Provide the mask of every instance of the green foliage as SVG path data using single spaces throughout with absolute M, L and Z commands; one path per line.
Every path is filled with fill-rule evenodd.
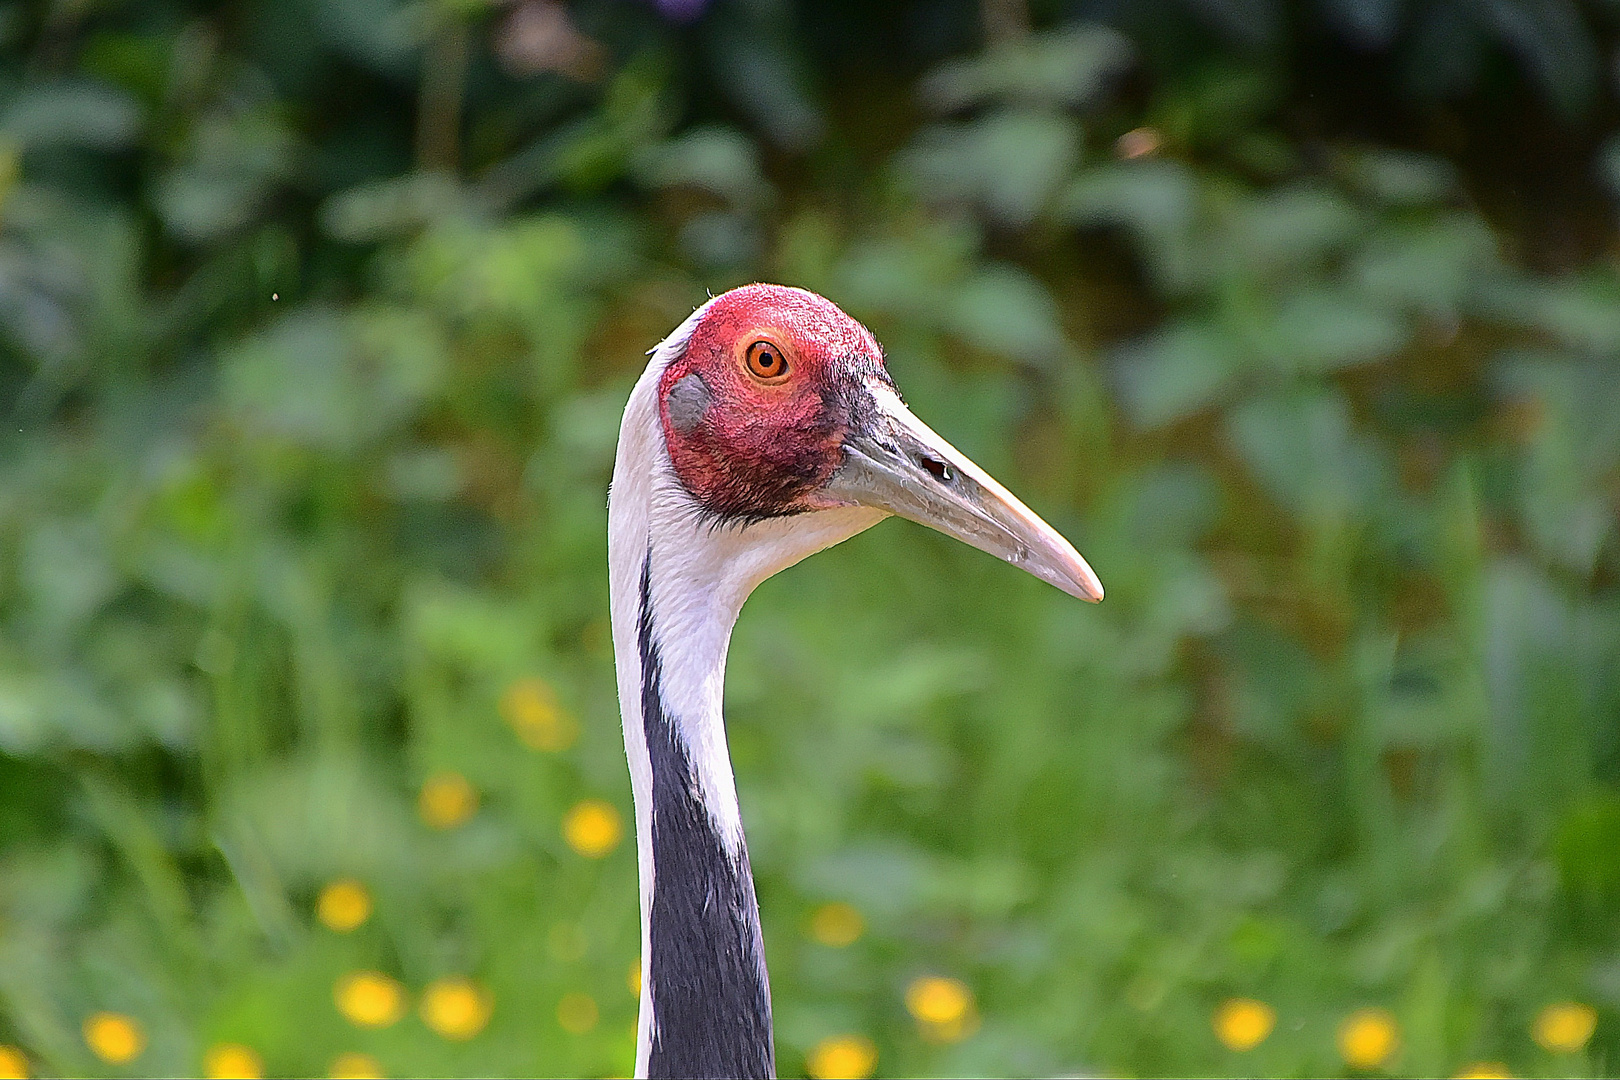
M 628 0 L 431 5 L 359 0 L 211 7 L 147 0 L 0 13 L 0 733 L 0 1037 L 48 1074 L 194 1074 L 217 1043 L 252 1046 L 273 1075 L 324 1075 L 341 1052 L 369 1052 L 392 1074 L 618 1074 L 631 1066 L 635 1003 L 625 979 L 639 947 L 633 843 L 589 859 L 564 837 L 567 814 L 588 798 L 630 815 L 605 606 L 605 493 L 623 400 L 649 348 L 710 292 L 756 278 L 817 288 L 874 327 L 915 410 L 1075 538 L 1109 588 L 1096 609 L 908 523 L 889 523 L 765 583 L 737 627 L 727 687 L 733 756 L 760 889 L 784 1075 L 800 1075 L 825 1037 L 870 1037 L 882 1074 L 1342 1073 L 1334 1029 L 1356 1007 L 1390 1008 L 1405 1038 L 1388 1072 L 1447 1075 L 1479 1059 L 1546 1074 L 1604 1073 L 1620 1058 L 1620 286 L 1612 229 L 1582 204 L 1522 220 L 1487 196 L 1521 179 L 1492 155 L 1412 148 L 1401 109 L 1490 81 L 1465 125 L 1488 148 L 1511 116 L 1580 124 L 1607 31 L 1569 4 L 1502 2 L 1481 10 L 1340 0 L 1304 12 L 1256 1 L 1123 6 L 1114 29 L 1034 10 L 1035 32 L 974 49 L 976 11 L 921 3 L 935 46 L 889 53 L 890 12 L 722 2 L 686 28 Z M 387 972 L 417 1001 L 436 978 L 469 975 L 493 995 L 489 1026 L 467 1042 L 442 1039 L 415 1012 L 374 1031 L 343 1019 L 333 986 L 355 969 Z M 1392 119 L 1304 132 L 1294 118 L 1312 99 L 1280 41 L 1293 19 L 1307 61 L 1316 21 L 1393 58 L 1390 71 L 1308 77 L 1352 100 L 1376 76 Z M 937 1042 L 905 1013 L 906 985 L 930 972 L 964 980 L 980 1026 Z M 1575 1054 L 1538 1048 L 1529 1024 L 1547 1002 L 1595 1005 L 1598 1034 Z M 1255 1051 L 1223 1049 L 1209 1018 L 1232 995 L 1272 1004 L 1279 1026 Z M 127 1067 L 94 1057 L 80 1026 L 99 1009 L 135 1017 L 148 1043 Z M 376 912 L 341 934 L 315 918 L 320 890 L 341 877 L 364 883 Z M 855 906 L 866 933 L 841 949 L 814 940 L 811 914 L 832 900 Z M 453 821 L 418 804 L 424 786 L 453 773 L 471 782 L 477 810 Z M 1617 142 L 1583 128 L 1565 170 L 1612 184 Z M 1546 222 L 1600 233 L 1550 268 L 1538 242 Z M 584 992 L 600 1009 L 590 1025 L 559 1004 Z

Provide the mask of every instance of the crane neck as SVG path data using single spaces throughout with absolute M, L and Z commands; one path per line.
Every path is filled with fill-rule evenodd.
M 759 914 L 720 712 L 721 677 L 734 611 L 728 615 L 723 605 L 697 605 L 661 620 L 653 582 L 654 556 L 650 550 L 643 564 L 636 653 L 640 664 L 640 724 L 650 780 L 648 842 L 651 889 L 644 889 L 643 928 L 646 961 L 643 976 L 650 1016 L 646 1076 L 774 1077 L 771 1007 Z
M 634 796 L 641 904 L 642 982 L 636 1066 L 637 1076 L 774 1076 L 770 999 L 758 912 L 722 715 L 724 672 L 730 637 L 743 602 L 762 580 L 810 555 L 861 531 L 887 516 L 881 510 L 851 507 L 743 524 L 718 522 L 700 513 L 673 473 L 661 425 L 656 389 L 663 369 L 685 346 L 702 308 L 657 349 L 630 396 L 621 426 L 609 503 L 608 553 L 613 637 L 625 745 Z

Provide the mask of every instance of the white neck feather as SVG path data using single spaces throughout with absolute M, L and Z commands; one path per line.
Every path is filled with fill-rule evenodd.
M 609 501 L 609 558 L 611 614 L 620 704 L 636 812 L 642 935 L 642 995 L 638 1034 L 637 1075 L 644 1075 L 650 1050 L 651 968 L 650 914 L 656 873 L 652 861 L 652 775 L 642 713 L 642 675 L 638 636 L 643 565 L 650 559 L 650 607 L 660 656 L 664 709 L 685 745 L 702 801 L 719 834 L 734 851 L 743 847 L 742 827 L 722 716 L 724 667 L 731 633 L 744 600 L 762 580 L 816 552 L 854 535 L 887 516 L 883 511 L 854 507 L 763 521 L 746 526 L 717 524 L 701 515 L 673 472 L 661 423 L 657 391 L 664 368 L 683 353 L 705 304 L 652 352 L 652 359 L 632 391 L 623 417 Z

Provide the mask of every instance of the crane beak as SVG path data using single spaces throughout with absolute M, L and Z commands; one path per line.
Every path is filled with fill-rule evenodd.
M 826 493 L 840 501 L 881 509 L 938 530 L 1023 569 L 1075 597 L 1094 602 L 1104 598 L 1100 580 L 1073 545 L 977 465 L 913 415 L 888 386 L 872 387 L 877 416 L 866 432 L 845 438 L 845 460 L 829 481 Z

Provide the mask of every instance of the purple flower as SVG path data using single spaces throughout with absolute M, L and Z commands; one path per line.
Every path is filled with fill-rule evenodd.
M 655 5 L 661 14 L 672 21 L 681 22 L 688 22 L 694 20 L 700 15 L 707 4 L 708 0 L 654 0 Z

